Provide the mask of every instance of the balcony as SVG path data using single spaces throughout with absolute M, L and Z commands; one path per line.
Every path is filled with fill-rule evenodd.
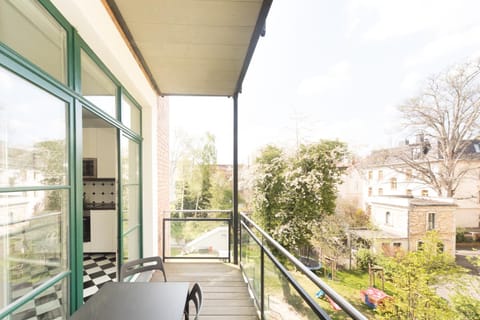
M 343 313 L 346 318 L 368 319 L 325 283 L 306 266 L 273 239 L 245 214 L 240 214 L 239 253 L 239 266 L 230 263 L 231 254 L 225 252 L 224 248 L 229 248 L 228 252 L 233 251 L 232 213 L 228 211 L 195 211 L 172 211 L 169 218 L 163 220 L 163 249 L 169 281 L 199 282 L 205 292 L 205 307 L 202 311 L 202 319 L 288 319 L 331 319 L 330 314 L 319 306 L 315 296 L 316 292 L 323 291 L 331 305 L 339 308 L 338 314 Z M 229 232 L 222 232 L 223 228 L 228 228 Z M 311 292 L 312 287 L 316 288 L 315 292 Z M 192 234 L 197 235 L 192 238 L 188 236 Z

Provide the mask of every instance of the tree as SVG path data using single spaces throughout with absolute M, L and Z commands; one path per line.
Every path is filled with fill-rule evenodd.
M 341 217 L 346 225 L 350 228 L 360 228 L 371 227 L 369 215 L 363 210 L 356 205 L 356 201 L 352 199 L 345 198 L 341 198 L 337 200 L 337 215 Z
M 204 210 L 211 209 L 212 189 L 212 175 L 214 172 L 216 164 L 216 155 L 215 138 L 211 133 L 206 133 L 202 139 L 196 141 L 187 136 L 182 136 L 181 141 L 177 143 L 180 147 L 175 152 L 174 164 L 172 165 L 175 169 L 176 202 L 175 207 L 180 210 L 190 209 L 193 210 Z M 189 202 L 193 200 L 193 205 Z
M 43 176 L 42 183 L 48 186 L 65 184 L 66 174 L 65 166 L 66 158 L 66 152 L 65 141 L 61 140 L 51 140 L 49 141 L 43 141 L 35 144 L 35 156 L 34 164 L 36 168 Z M 54 211 L 62 210 L 62 190 L 53 190 L 49 192 L 44 205 L 44 209 Z
M 416 170 L 418 174 L 417 178 L 434 188 L 441 195 L 453 197 L 461 179 L 470 169 L 458 164 L 466 155 L 466 151 L 471 139 L 478 136 L 480 121 L 480 61 L 476 61 L 454 67 L 429 79 L 426 88 L 417 96 L 409 100 L 399 108 L 403 118 L 405 127 L 418 134 L 419 140 L 415 149 L 405 148 L 406 152 L 399 157 L 408 167 Z
M 200 190 L 197 194 L 196 210 L 204 210 L 211 209 L 210 204 L 212 197 L 211 189 L 212 185 L 211 183 L 212 173 L 216 164 L 216 155 L 215 138 L 212 134 L 207 132 L 206 134 L 199 153 L 200 158 L 200 162 L 198 166 L 200 186 Z
M 480 319 L 480 299 L 477 297 L 480 297 L 480 280 L 477 276 L 471 275 L 466 275 L 466 278 L 460 280 L 459 287 L 456 291 L 456 294 L 451 297 L 454 308 L 457 313 L 457 319 L 464 320 L 476 319 Z M 480 268 L 480 256 L 471 256 L 467 258 L 472 264 L 478 268 Z
M 257 161 L 258 166 L 255 193 L 256 210 L 263 227 L 278 241 L 287 249 L 291 251 L 310 246 L 313 232 L 313 224 L 320 222 L 324 216 L 333 214 L 335 210 L 336 196 L 337 192 L 336 185 L 341 182 L 340 177 L 341 170 L 337 165 L 346 153 L 346 145 L 337 141 L 322 141 L 316 144 L 302 145 L 294 156 L 286 157 L 280 148 L 269 146 L 264 149 Z
M 455 268 L 453 257 L 439 250 L 439 245 L 440 241 L 436 232 L 429 232 L 426 236 L 422 249 L 414 252 L 410 252 L 391 258 L 386 258 L 382 264 L 385 268 L 385 273 L 392 283 L 393 297 L 382 306 L 378 310 L 382 319 L 453 319 L 455 315 L 451 309 L 447 301 L 435 293 L 435 286 L 442 277 L 449 275 L 454 274 Z
M 282 210 L 282 198 L 285 192 L 285 178 L 284 176 L 287 165 L 287 160 L 282 150 L 276 146 L 268 145 L 262 150 L 260 156 L 255 160 L 256 165 L 254 187 L 255 217 L 267 232 L 271 234 L 279 227 L 279 222 L 276 218 L 276 214 Z

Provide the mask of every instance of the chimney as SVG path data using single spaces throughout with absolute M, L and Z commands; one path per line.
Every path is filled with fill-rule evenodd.
M 424 141 L 424 134 L 422 133 L 418 133 L 420 134 L 416 134 L 416 144 L 422 144 Z

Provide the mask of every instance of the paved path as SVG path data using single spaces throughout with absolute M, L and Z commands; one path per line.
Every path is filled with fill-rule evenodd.
M 469 270 L 470 270 L 469 274 L 480 276 L 480 267 L 478 266 L 473 265 L 468 261 L 468 257 L 474 257 L 476 256 L 480 258 L 480 250 L 470 250 L 462 249 L 460 250 L 456 250 L 456 256 L 455 256 L 457 264 Z

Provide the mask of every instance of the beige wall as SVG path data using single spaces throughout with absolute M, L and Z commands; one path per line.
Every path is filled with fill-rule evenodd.
M 406 195 L 406 190 L 411 189 L 413 197 L 421 197 L 422 190 L 428 190 L 428 197 L 437 197 L 438 195 L 435 190 L 429 187 L 422 182 L 414 179 L 407 179 L 406 175 L 398 172 L 386 166 L 377 166 L 367 168 L 363 171 L 365 184 L 363 187 L 363 197 L 366 204 L 370 203 L 374 197 L 378 195 L 378 188 L 383 188 L 383 195 Z M 472 168 L 462 179 L 455 193 L 454 199 L 457 205 L 455 221 L 457 227 L 480 227 L 480 168 L 480 160 L 473 159 L 468 161 L 464 161 L 459 164 L 458 170 L 462 170 L 468 168 Z M 390 179 L 393 177 L 397 178 L 397 186 L 396 190 L 391 190 Z M 373 192 L 373 197 L 368 197 L 368 188 L 371 187 Z M 347 176 L 345 180 L 348 185 L 348 179 L 358 179 L 354 176 Z M 378 175 L 379 170 L 383 172 L 383 179 L 379 180 Z M 372 171 L 372 179 L 368 180 L 368 172 Z M 344 191 L 343 188 L 338 190 Z
M 451 253 L 453 256 L 455 253 L 455 218 L 454 214 L 455 206 L 429 206 L 427 207 L 412 207 L 410 212 L 409 223 L 409 240 L 410 250 L 416 250 L 418 241 L 423 240 L 427 232 L 428 216 L 428 212 L 435 212 L 436 216 L 435 229 L 438 233 L 440 239 L 443 243 L 445 247 L 445 252 Z

